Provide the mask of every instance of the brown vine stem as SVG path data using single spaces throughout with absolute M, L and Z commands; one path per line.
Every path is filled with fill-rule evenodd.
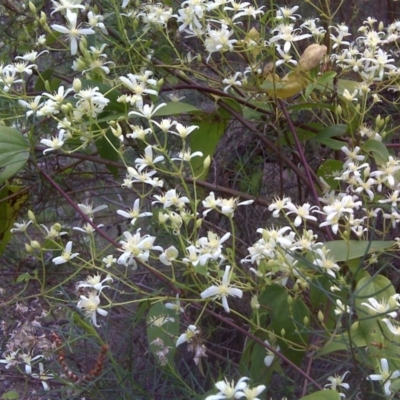
M 204 311 L 208 314 L 219 320 L 232 327 L 257 343 L 261 345 L 273 353 L 283 361 L 301 375 L 309 382 L 314 385 L 317 389 L 322 390 L 323 388 L 313 379 L 305 372 L 301 368 L 296 365 L 281 353 L 247 330 L 239 326 L 232 321 L 228 318 L 226 318 L 219 314 L 207 308 Z M 203 308 L 200 304 L 192 303 L 191 305 L 199 310 L 203 310 Z
M 71 198 L 54 180 L 51 176 L 44 171 L 40 169 L 40 172 L 51 185 L 55 188 L 71 207 L 73 207 L 78 214 L 89 224 L 93 227 L 98 234 L 116 248 L 120 248 L 120 245 L 115 241 L 95 224 L 79 207 Z M 135 259 L 137 263 L 144 267 L 148 270 L 160 280 L 164 282 L 174 293 L 178 293 L 181 291 L 177 288 L 157 271 L 149 268 L 146 264 L 137 259 Z
M 219 106 L 227 111 L 245 127 L 259 138 L 264 144 L 267 147 L 275 154 L 282 159 L 282 160 L 291 170 L 297 174 L 304 183 L 308 184 L 307 176 L 288 158 L 283 155 L 279 150 L 279 148 L 256 127 L 244 118 L 221 99 L 217 101 Z M 197 84 L 184 74 L 154 59 L 152 60 L 157 66 L 166 70 L 180 80 L 191 86 L 192 89 L 201 92 L 214 102 L 216 100 L 212 97 L 211 93 L 215 93 L 215 89 L 209 88 L 205 88 L 202 86 Z M 240 99 L 235 99 L 236 101 L 240 101 Z M 223 97 L 227 97 L 225 93 Z
M 282 100 L 278 98 L 278 102 L 284 114 L 290 130 L 295 141 L 299 156 L 304 168 L 307 178 L 307 184 L 311 191 L 315 202 L 321 210 L 321 205 L 317 191 L 315 185 L 320 187 L 320 183 L 312 179 L 311 174 L 311 169 L 305 157 L 304 152 L 298 137 L 296 130 L 294 126 L 287 110 Z M 329 240 L 333 240 L 332 234 L 328 227 L 326 227 L 325 231 Z

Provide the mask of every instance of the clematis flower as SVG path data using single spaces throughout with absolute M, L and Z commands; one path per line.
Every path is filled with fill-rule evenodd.
M 54 378 L 54 375 L 49 373 L 45 372 L 44 368 L 43 363 L 39 363 L 39 374 L 35 373 L 32 373 L 31 376 L 32 378 L 40 380 L 45 391 L 49 391 L 51 389 L 50 388 L 46 381 Z
M 386 396 L 391 396 L 392 392 L 390 391 L 391 381 L 393 379 L 400 377 L 400 370 L 395 370 L 397 371 L 391 372 L 389 370 L 389 366 L 388 362 L 386 358 L 382 358 L 380 361 L 380 370 L 381 374 L 372 374 L 367 377 L 368 380 L 377 381 L 381 381 L 384 383 L 383 388 L 384 391 Z
M 228 296 L 232 296 L 242 298 L 243 294 L 242 290 L 230 286 L 230 270 L 231 266 L 227 265 L 220 285 L 218 286 L 214 285 L 202 292 L 200 296 L 204 299 L 205 298 L 212 297 L 215 299 L 221 299 L 224 308 L 227 313 L 231 312 L 230 311 L 227 299 Z
M 345 376 L 351 371 L 347 371 L 341 376 L 338 375 L 330 376 L 326 379 L 331 383 L 326 384 L 324 388 L 329 388 L 332 390 L 338 391 L 338 393 L 341 387 L 342 388 L 348 390 L 351 386 L 347 383 L 343 383 Z M 341 397 L 345 397 L 345 393 L 339 393 L 340 396 Z
M 220 391 L 216 395 L 212 395 L 208 396 L 205 400 L 211 400 L 228 399 L 239 398 L 235 396 L 239 391 L 243 391 L 248 387 L 246 381 L 250 379 L 246 377 L 242 377 L 235 385 L 234 381 L 229 382 L 226 378 L 222 381 L 216 382 L 215 387 Z
M 194 325 L 189 325 L 185 333 L 181 334 L 178 339 L 176 343 L 176 347 L 186 342 L 190 343 L 195 335 L 196 335 L 200 333 L 196 326 Z
M 51 25 L 51 28 L 56 31 L 65 34 L 69 37 L 70 43 L 71 55 L 75 55 L 77 53 L 78 45 L 78 40 L 81 36 L 93 34 L 96 32 L 90 28 L 81 28 L 77 27 L 77 14 L 67 9 L 66 14 L 67 23 L 67 27 L 61 25 L 55 24 Z
M 101 327 L 97 323 L 97 313 L 103 316 L 107 316 L 109 312 L 99 307 L 100 302 L 100 298 L 97 293 L 98 292 L 93 291 L 89 293 L 88 297 L 81 295 L 80 298 L 81 299 L 76 306 L 80 309 L 82 309 L 86 317 L 90 318 L 92 322 L 95 327 Z
M 138 172 L 142 172 L 146 167 L 154 167 L 155 164 L 164 160 L 164 156 L 158 156 L 154 158 L 153 157 L 153 149 L 150 145 L 145 148 L 145 154 L 143 157 L 135 159 L 135 167 L 137 168 Z
M 77 289 L 82 288 L 90 288 L 95 289 L 99 294 L 105 288 L 111 287 L 107 285 L 103 285 L 104 282 L 113 281 L 112 276 L 108 275 L 102 280 L 101 281 L 101 276 L 100 274 L 96 274 L 92 276 L 90 275 L 88 276 L 85 281 L 81 281 L 76 285 Z
M 369 304 L 364 302 L 365 303 L 361 303 L 362 306 L 365 306 L 369 308 L 372 312 L 371 314 L 383 314 L 388 315 L 393 318 L 396 318 L 397 314 L 398 313 L 394 311 L 388 312 L 393 308 L 391 304 L 384 299 L 380 302 L 378 301 L 374 298 L 368 298 L 368 300 Z
M 50 148 L 43 150 L 43 154 L 46 154 L 48 152 L 61 149 L 64 144 L 64 134 L 65 132 L 62 128 L 59 132 L 58 137 L 53 136 L 51 139 L 43 139 L 39 142 L 41 143 Z
M 57 265 L 66 263 L 80 254 L 78 253 L 71 253 L 72 249 L 72 241 L 69 241 L 66 246 L 64 251 L 63 251 L 61 256 L 55 257 L 56 258 L 52 259 L 53 263 Z
M 154 215 L 150 212 L 146 212 L 140 213 L 140 207 L 139 209 L 140 199 L 136 199 L 133 204 L 133 208 L 127 211 L 121 210 L 117 210 L 117 214 L 118 214 L 126 218 L 131 218 L 131 225 L 134 225 L 137 219 L 140 218 Z

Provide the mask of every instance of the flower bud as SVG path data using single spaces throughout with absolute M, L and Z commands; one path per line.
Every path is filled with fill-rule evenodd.
M 324 320 L 324 315 L 320 309 L 318 312 L 318 320 L 322 323 Z
M 165 224 L 168 219 L 169 219 L 169 215 L 165 213 L 159 212 L 158 215 L 158 220 L 160 224 Z
M 62 228 L 61 224 L 59 223 L 55 223 L 54 225 L 53 223 L 52 230 L 53 228 L 56 232 L 60 232 Z
M 203 219 L 197 219 L 195 224 L 196 228 L 200 228 L 202 224 Z
M 37 12 L 35 5 L 31 2 L 29 2 L 29 8 L 32 14 L 36 14 Z
M 383 21 L 380 21 L 378 25 L 378 32 L 379 32 L 383 31 L 384 27 L 384 25 Z
M 73 111 L 73 105 L 70 103 L 65 104 L 61 105 L 61 110 L 64 114 L 68 115 L 69 114 Z
M 208 156 L 204 159 L 203 163 L 203 167 L 204 169 L 208 169 L 211 163 L 211 159 L 210 156 Z
M 252 296 L 251 301 L 251 307 L 254 311 L 255 310 L 260 308 L 260 302 L 259 304 L 257 295 L 253 295 L 255 296 Z
M 283 327 L 281 330 L 281 336 L 284 337 L 286 332 L 285 333 L 285 329 Z
M 309 319 L 306 315 L 303 319 L 303 325 L 306 326 L 309 324 Z
M 73 81 L 73 88 L 76 93 L 77 93 L 81 90 L 82 86 L 82 83 L 80 79 L 79 78 L 75 78 Z
M 340 104 L 336 107 L 335 112 L 338 116 L 342 115 L 343 111 L 343 110 Z
M 39 242 L 35 240 L 33 240 L 30 243 L 30 247 L 31 245 L 32 249 L 39 250 L 41 249 L 41 246 Z
M 39 21 L 41 25 L 46 25 L 47 21 L 47 17 L 45 13 L 42 10 L 41 12 Z
M 290 306 L 293 302 L 293 298 L 289 295 L 287 299 L 288 306 L 289 304 Z
M 384 119 L 381 118 L 380 113 L 376 118 L 375 122 L 376 126 L 376 127 L 381 128 L 385 123 Z
M 25 243 L 25 251 L 28 253 L 33 253 L 33 248 L 27 243 Z
M 29 220 L 35 223 L 36 222 L 36 218 L 34 214 L 31 210 L 28 210 L 28 216 Z
M 307 72 L 318 66 L 323 59 L 327 52 L 327 47 L 324 45 L 320 45 L 315 43 L 307 47 L 301 56 L 298 64 L 301 70 Z

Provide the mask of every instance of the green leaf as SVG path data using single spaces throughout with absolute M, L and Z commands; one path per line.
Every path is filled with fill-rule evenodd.
M 104 136 L 99 139 L 95 142 L 98 152 L 102 159 L 111 160 L 109 161 L 119 162 L 119 153 L 114 149 L 118 149 L 120 145 L 119 139 L 114 136 L 110 129 L 108 129 L 105 134 L 105 138 Z M 118 170 L 117 166 L 107 165 L 107 169 L 116 177 L 118 176 Z
M 335 110 L 335 106 L 331 105 L 332 104 L 312 103 L 299 103 L 301 104 L 297 104 L 290 106 L 286 108 L 291 111 L 301 111 L 309 109 L 316 109 L 318 110 L 323 109 L 327 109 L 333 111 Z
M 340 400 L 341 398 L 339 392 L 332 390 L 321 390 L 317 392 L 315 392 L 300 399 L 301 400 Z
M 226 129 L 229 119 L 224 117 L 223 109 L 219 112 L 217 112 L 207 115 L 207 121 L 201 121 L 194 123 L 200 127 L 191 133 L 190 138 L 190 146 L 192 152 L 199 151 L 203 152 L 203 157 L 196 157 L 191 160 L 191 165 L 195 175 L 200 179 L 204 179 L 208 173 L 208 169 L 201 173 L 204 159 L 208 156 L 212 158 L 217 148 L 217 146 Z
M 4 185 L 0 190 L 0 256 L 2 255 L 6 247 L 12 236 L 11 229 L 18 216 L 20 209 L 24 206 L 28 199 L 28 193 L 23 186 L 9 185 Z
M 84 330 L 86 335 L 90 335 L 95 337 L 98 338 L 99 336 L 94 326 L 87 322 L 83 319 L 80 316 L 77 312 L 73 312 L 73 318 L 74 322 Z
M 200 110 L 196 107 L 190 104 L 182 102 L 171 102 L 173 101 L 166 103 L 166 106 L 162 107 L 159 109 L 157 111 L 154 115 L 160 117 L 158 116 L 163 116 L 178 115 L 188 113 L 200 112 Z
M 346 332 L 341 334 L 337 334 L 333 339 L 329 337 L 328 342 L 323 348 L 316 353 L 316 357 L 318 358 L 331 353 L 341 351 L 350 351 L 350 348 L 357 347 L 357 348 L 366 347 L 367 343 L 365 337 L 360 329 L 360 325 L 358 321 L 351 326 L 350 333 Z M 351 338 L 351 347 L 350 344 L 350 336 Z
M 165 356 L 171 366 L 172 365 L 176 349 L 175 339 L 178 335 L 179 331 L 179 315 L 173 310 L 167 309 L 163 303 L 159 302 L 151 306 L 147 316 L 147 336 L 149 348 L 159 362 L 157 353 L 168 347 L 170 351 L 166 353 Z
M 1 399 L 4 400 L 18 400 L 20 398 L 18 393 L 16 391 L 10 390 L 12 391 L 8 391 L 2 394 Z
M 125 104 L 117 101 L 117 100 L 122 94 L 115 86 L 111 86 L 107 84 L 98 81 L 92 80 L 82 80 L 82 89 L 86 89 L 96 87 L 98 87 L 100 92 L 110 101 L 105 108 L 105 111 L 112 111 L 125 114 L 127 110 Z M 104 115 L 102 113 L 100 116 Z
M 314 139 L 318 141 L 328 138 L 341 136 L 345 134 L 347 131 L 347 125 L 343 124 L 336 124 L 338 125 L 333 125 L 325 128 L 319 131 L 317 135 L 316 135 Z
M 332 149 L 336 150 L 340 150 L 346 143 L 332 138 L 333 137 L 339 137 L 343 135 L 347 132 L 348 127 L 344 124 L 338 124 L 325 128 L 318 132 L 318 134 L 314 136 L 312 140 L 324 145 Z
M 360 320 L 369 316 L 370 316 L 369 310 L 370 309 L 360 303 L 367 302 L 368 298 L 372 297 L 379 301 L 385 300 L 386 301 L 392 296 L 396 293 L 395 289 L 390 281 L 385 277 L 381 275 L 377 275 L 372 277 L 367 276 L 359 280 L 357 284 L 355 292 L 354 291 L 356 309 L 358 316 Z M 381 319 L 383 315 L 379 315 L 379 319 Z M 372 320 L 375 318 L 370 318 L 368 319 Z
M 45 92 L 47 91 L 46 87 L 46 83 L 47 81 L 52 90 L 56 91 L 60 85 L 61 80 L 57 78 L 55 78 L 51 79 L 54 71 L 53 69 L 47 69 L 39 75 L 37 80 L 35 84 L 34 90 L 38 92 Z
M 22 134 L 15 129 L 3 126 L 0 126 L 0 185 L 13 176 L 24 167 L 29 157 L 29 151 L 30 149 L 26 140 Z
M 18 283 L 25 282 L 25 283 L 29 282 L 30 279 L 32 279 L 31 275 L 28 273 L 24 273 L 20 275 L 16 278 L 16 283 Z
M 363 151 L 371 154 L 377 164 L 382 165 L 386 163 L 388 161 L 389 157 L 389 153 L 387 147 L 381 142 L 374 140 L 368 140 L 362 147 Z
M 355 258 L 359 258 L 371 253 L 384 251 L 394 246 L 396 241 L 362 241 L 352 240 L 348 241 L 340 240 L 335 241 L 325 242 L 325 247 L 330 250 L 332 255 L 337 262 L 350 260 Z
M 271 285 L 266 288 L 259 298 L 260 308 L 264 307 L 271 311 L 271 328 L 277 336 L 277 341 L 283 354 L 293 362 L 299 365 L 305 353 L 304 346 L 307 343 L 309 334 L 303 325 L 305 317 L 310 318 L 308 309 L 301 299 L 291 298 L 287 291 L 282 287 L 278 285 Z M 282 330 L 286 331 L 282 338 Z
M 320 165 L 318 169 L 317 174 L 318 177 L 322 177 L 327 184 L 332 188 L 330 189 L 337 189 L 339 185 L 339 181 L 334 179 L 336 175 L 336 173 L 342 171 L 343 167 L 343 162 L 339 160 L 329 159 L 324 162 Z
M 329 83 L 333 82 L 334 77 L 338 74 L 337 73 L 333 71 L 330 71 L 325 73 L 317 79 L 317 83 L 322 85 L 326 85 Z

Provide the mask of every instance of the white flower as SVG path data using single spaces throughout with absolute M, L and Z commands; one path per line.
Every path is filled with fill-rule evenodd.
M 234 31 L 229 31 L 228 26 L 224 24 L 222 24 L 220 29 L 213 30 L 209 24 L 207 28 L 208 35 L 205 40 L 204 44 L 209 54 L 207 58 L 207 62 L 208 62 L 213 52 L 224 52 L 228 50 L 233 51 L 233 44 L 238 41 L 235 39 L 229 39 L 232 35 Z
M 32 50 L 32 51 L 27 52 L 22 56 L 18 56 L 14 58 L 16 59 L 20 59 L 26 61 L 35 62 L 37 58 L 41 55 L 45 53 L 49 53 L 48 50 L 43 50 L 43 51 L 39 53 L 36 51 Z
M 384 384 L 383 388 L 386 396 L 390 396 L 392 394 L 390 390 L 391 382 L 391 380 L 400 377 L 400 370 L 395 370 L 397 371 L 391 372 L 389 370 L 389 366 L 388 362 L 386 358 L 382 358 L 380 361 L 380 370 L 381 374 L 371 374 L 367 379 L 374 381 L 382 381 Z
M 176 189 L 171 189 L 168 191 L 161 196 L 159 195 L 154 195 L 154 198 L 157 200 L 152 202 L 152 204 L 160 203 L 163 204 L 164 209 L 168 208 L 172 206 L 176 207 L 178 209 L 183 209 L 185 204 L 191 203 L 190 202 L 189 198 L 185 196 L 181 196 L 177 193 Z
M 243 294 L 242 290 L 230 286 L 230 270 L 231 266 L 227 265 L 220 285 L 216 286 L 214 285 L 202 292 L 200 296 L 204 299 L 205 298 L 212 297 L 215 299 L 222 299 L 222 303 L 224 308 L 227 313 L 231 312 L 230 311 L 227 299 L 228 296 L 232 296 L 242 298 Z
M 62 264 L 68 262 L 79 255 L 79 253 L 71 253 L 72 247 L 72 241 L 69 241 L 66 246 L 64 251 L 63 251 L 61 256 L 55 257 L 56 258 L 52 259 L 53 263 L 57 265 Z
M 131 220 L 131 224 L 134 225 L 137 219 L 140 218 L 154 215 L 150 212 L 146 212 L 140 213 L 140 200 L 139 198 L 134 201 L 133 208 L 127 211 L 121 210 L 117 210 L 117 214 L 118 214 L 126 218 L 132 218 Z
M 374 298 L 368 298 L 368 300 L 370 304 L 366 303 L 361 303 L 362 306 L 366 306 L 367 307 L 371 310 L 373 315 L 379 314 L 384 315 L 388 315 L 393 318 L 396 318 L 397 314 L 397 312 L 396 311 L 388 312 L 393 308 L 391 304 L 384 299 L 380 302 L 378 301 Z
M 165 251 L 164 252 L 160 254 L 159 259 L 164 265 L 168 266 L 172 265 L 172 261 L 176 260 L 179 254 L 178 250 L 174 247 L 176 246 L 170 246 L 169 248 L 165 249 Z
M 61 149 L 64 144 L 64 139 L 63 141 L 65 131 L 62 128 L 59 132 L 58 137 L 54 137 L 54 136 L 50 139 L 43 139 L 39 142 L 50 148 L 44 150 L 43 153 L 44 155 L 48 152 L 56 150 Z
M 84 224 L 83 228 L 79 227 L 73 227 L 73 230 L 76 230 L 84 233 L 88 235 L 93 235 L 96 231 L 96 230 L 91 224 L 87 223 L 85 224 Z M 100 228 L 104 226 L 103 224 L 99 224 L 98 223 L 97 228 Z
M 184 311 L 184 310 L 181 306 L 181 304 L 179 298 L 179 293 L 177 293 L 176 296 L 176 301 L 172 302 L 165 303 L 165 307 L 168 309 L 170 309 L 175 311 L 178 313 L 183 313 Z
M 321 249 L 317 249 L 316 252 L 318 254 L 318 258 L 314 258 L 314 263 L 317 265 L 322 269 L 328 274 L 334 278 L 336 277 L 335 271 L 341 270 L 340 269 L 339 265 L 335 263 L 333 257 L 329 256 L 329 250 L 328 250 L 324 247 Z
M 295 205 L 291 202 L 287 202 L 286 206 L 285 207 L 290 211 L 285 214 L 289 215 L 293 213 L 297 215 L 294 222 L 294 226 L 297 227 L 301 224 L 303 220 L 310 220 L 317 221 L 316 217 L 310 215 L 310 212 L 314 209 L 319 208 L 316 206 L 312 206 L 308 203 L 305 203 L 301 206 L 297 206 Z
M 339 316 L 345 313 L 350 313 L 351 309 L 350 307 L 343 304 L 341 300 L 337 299 L 336 302 L 337 307 L 335 308 L 334 313 Z
M 279 8 L 276 13 L 276 17 L 274 17 L 278 20 L 282 20 L 290 19 L 295 21 L 296 19 L 302 17 L 298 14 L 295 14 L 295 13 L 299 7 L 300 6 L 295 6 L 291 8 L 289 8 L 285 6 L 286 7 L 279 7 Z
M 235 86 L 242 86 L 242 82 L 238 78 L 242 76 L 242 73 L 240 72 L 236 72 L 232 77 L 232 75 L 227 78 L 223 79 L 222 84 L 226 85 L 223 91 L 227 93 L 230 87 Z
M 26 112 L 26 117 L 28 117 L 32 115 L 41 107 L 43 103 L 40 103 L 42 96 L 36 96 L 34 99 L 28 102 L 23 100 L 19 100 L 18 103 L 29 110 L 29 111 Z
M 27 375 L 31 375 L 32 373 L 32 367 L 31 363 L 36 360 L 44 357 L 42 356 L 44 355 L 38 355 L 34 357 L 32 357 L 32 355 L 28 353 L 23 353 L 19 355 L 19 356 L 23 361 L 25 364 L 25 372 Z
M 178 339 L 176 343 L 176 347 L 186 342 L 190 343 L 194 337 L 196 335 L 200 333 L 196 326 L 194 325 L 189 325 L 185 333 L 181 334 Z
M 237 399 L 244 397 L 248 400 L 261 400 L 257 396 L 261 393 L 266 389 L 266 385 L 257 385 L 259 386 L 253 388 L 247 387 L 243 389 L 236 392 L 235 397 Z
M 277 196 L 274 200 L 274 202 L 269 205 L 268 209 L 269 211 L 273 211 L 272 216 L 276 218 L 279 216 L 280 211 L 282 211 L 285 207 L 287 203 L 291 201 L 291 199 L 287 197 L 280 199 Z
M 347 100 L 351 102 L 352 101 L 358 101 L 357 97 L 358 93 L 358 90 L 356 89 L 351 93 L 347 90 L 349 89 L 345 89 L 342 95 Z
M 22 223 L 14 223 L 14 228 L 13 228 L 9 231 L 12 233 L 16 232 L 20 232 L 24 233 L 26 232 L 28 227 L 32 222 L 32 221 L 27 222 L 23 221 Z
M 275 357 L 275 353 L 268 349 L 266 349 L 267 353 L 267 355 L 264 359 L 264 364 L 268 367 L 270 367 Z M 269 346 L 271 346 L 270 342 L 267 340 L 263 341 Z M 277 346 L 276 345 L 275 350 L 279 352 L 281 347 Z
M 162 103 L 160 104 L 154 108 L 154 104 L 149 105 L 144 103 L 143 107 L 139 107 L 139 111 L 133 111 L 129 112 L 129 116 L 133 115 L 137 115 L 145 118 L 149 120 L 151 119 L 153 115 L 155 115 L 158 110 L 163 107 L 167 105 L 166 103 Z
M 395 335 L 396 336 L 400 336 L 400 326 L 398 325 L 394 326 L 389 319 L 385 318 L 382 319 L 382 320 L 387 326 L 391 333 Z
M 179 123 L 176 123 L 176 127 L 177 133 L 171 131 L 171 133 L 179 136 L 183 139 L 186 139 L 189 135 L 190 133 L 199 128 L 199 126 L 194 126 L 196 125 L 190 126 L 186 126 L 186 127 Z
M 7 369 L 18 364 L 19 362 L 17 358 L 18 350 L 16 351 L 14 351 L 7 354 L 3 353 L 4 359 L 0 359 L 0 363 L 2 364 L 6 364 L 5 367 Z
M 101 278 L 101 274 L 97 274 L 92 276 L 90 275 L 88 276 L 85 281 L 80 281 L 77 285 L 77 289 L 82 288 L 92 288 L 96 290 L 97 292 L 101 293 L 101 291 L 105 288 L 107 288 L 111 287 L 107 285 L 103 285 L 103 283 L 109 281 L 113 281 L 112 277 L 108 274 L 102 281 Z
M 101 211 L 108 208 L 108 206 L 106 205 L 101 205 L 94 208 L 93 209 L 93 204 L 89 204 L 87 203 L 85 204 L 78 204 L 78 206 L 82 212 L 86 215 L 91 219 L 93 219 L 94 213 Z
M 227 199 L 219 198 L 218 201 L 217 205 L 221 208 L 221 213 L 227 216 L 229 216 L 233 217 L 235 209 L 238 207 L 236 206 L 244 205 L 248 205 L 252 204 L 255 200 L 248 200 L 240 202 L 238 198 L 233 198 Z
M 281 40 L 285 42 L 283 49 L 284 53 L 288 53 L 290 49 L 293 42 L 305 39 L 311 37 L 311 34 L 301 34 L 301 28 L 294 29 L 294 24 L 281 24 L 272 30 L 272 32 L 277 32 L 275 36 L 270 39 L 270 43 L 274 43 Z
M 208 396 L 205 400 L 231 399 L 235 398 L 235 394 L 240 391 L 242 391 L 248 387 L 246 381 L 250 379 L 246 377 L 242 377 L 235 385 L 234 381 L 229 382 L 225 377 L 225 381 L 220 381 L 215 384 L 215 387 L 220 391 L 216 395 L 212 395 Z
M 96 32 L 92 29 L 88 28 L 79 29 L 77 26 L 77 14 L 67 9 L 66 15 L 67 23 L 67 27 L 61 25 L 55 24 L 51 25 L 52 29 L 58 32 L 68 35 L 70 41 L 71 55 L 75 55 L 77 52 L 78 44 L 78 40 L 81 36 L 86 35 L 93 34 Z
M 54 378 L 54 375 L 49 373 L 45 372 L 44 367 L 42 363 L 39 363 L 39 374 L 33 373 L 32 372 L 31 377 L 35 379 L 39 379 L 41 381 L 43 388 L 45 391 L 49 391 L 51 389 L 50 388 L 46 381 Z
M 78 308 L 82 309 L 86 317 L 90 318 L 92 322 L 95 327 L 101 327 L 97 323 L 97 313 L 103 316 L 107 316 L 109 312 L 99 307 L 100 302 L 100 298 L 97 293 L 98 292 L 93 291 L 88 294 L 88 297 L 81 295 L 80 300 L 77 305 Z
M 144 168 L 149 167 L 154 167 L 154 163 L 155 164 L 164 160 L 164 156 L 158 156 L 153 159 L 153 149 L 150 145 L 145 148 L 145 153 L 144 157 L 139 158 L 135 159 L 134 164 L 135 162 L 135 166 L 138 170 L 140 173 Z
M 56 12 L 64 12 L 69 10 L 78 9 L 83 9 L 84 11 L 85 7 L 79 3 L 83 1 L 81 0 L 58 0 L 60 1 L 51 0 L 53 4 L 53 11 L 51 15 Z
M 106 268 L 109 268 L 118 261 L 117 260 L 113 255 L 109 255 L 105 257 L 102 260 L 103 263 L 106 264 Z
M 219 198 L 218 201 L 215 197 L 215 196 L 214 192 L 210 192 L 209 196 L 207 196 L 205 200 L 202 201 L 202 205 L 207 209 L 204 211 L 203 212 L 203 216 L 205 216 L 212 210 L 216 210 L 219 203 Z
M 331 390 L 340 391 L 340 388 L 343 388 L 347 390 L 351 387 L 348 383 L 344 383 L 343 381 L 346 376 L 350 371 L 347 371 L 341 376 L 338 375 L 330 376 L 326 379 L 331 383 L 326 384 L 324 388 L 331 388 Z M 341 397 L 345 397 L 345 394 L 341 393 L 340 394 Z

